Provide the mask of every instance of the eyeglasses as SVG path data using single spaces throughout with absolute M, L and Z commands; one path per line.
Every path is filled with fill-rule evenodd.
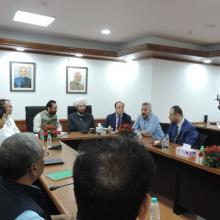
M 41 157 L 43 158 L 49 155 L 49 152 L 47 152 Z
M 27 166 L 30 168 L 33 163 L 35 163 L 41 159 L 42 159 L 50 154 L 48 153 L 50 152 L 46 152 L 45 154 L 37 159 L 33 162 L 32 162 L 30 166 Z

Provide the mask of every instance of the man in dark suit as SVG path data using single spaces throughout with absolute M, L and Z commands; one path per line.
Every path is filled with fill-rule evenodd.
M 125 113 L 124 112 L 124 108 L 125 104 L 123 102 L 119 101 L 117 101 L 114 106 L 115 106 L 115 113 L 108 115 L 105 122 L 104 127 L 108 127 L 111 126 L 111 127 L 114 131 L 118 129 L 121 125 L 126 124 L 131 124 L 131 116 Z
M 69 131 L 89 131 L 90 128 L 95 128 L 95 124 L 94 119 L 92 114 L 85 112 L 86 108 L 86 100 L 81 98 L 80 98 L 76 100 L 75 101 L 74 105 L 75 104 L 77 111 L 69 115 L 68 120 L 69 127 Z
M 169 116 L 171 123 L 167 133 L 169 136 L 171 142 L 181 145 L 183 145 L 183 143 L 189 144 L 189 145 L 193 146 L 196 144 L 198 137 L 198 133 L 195 128 L 188 120 L 184 119 L 182 109 L 178 106 L 172 106 L 170 110 L 170 116 Z

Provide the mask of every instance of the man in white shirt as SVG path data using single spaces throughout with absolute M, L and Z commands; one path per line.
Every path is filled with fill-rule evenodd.
M 11 115 L 12 113 L 12 106 L 10 100 L 4 99 L 0 99 L 0 107 L 3 107 L 5 110 L 5 116 L 4 120 L 5 118 L 3 129 L 2 127 L 3 131 L 1 131 L 5 134 L 7 135 L 5 136 L 10 136 L 16 133 L 20 133 L 20 131 L 16 125 Z
M 55 127 L 58 131 L 62 131 L 62 127 L 57 117 L 57 106 L 56 101 L 52 100 L 50 100 L 46 105 L 46 106 L 45 110 L 42 111 L 36 115 L 33 121 L 34 126 L 33 127 L 33 131 L 36 133 L 40 132 L 40 130 L 44 128 L 46 126 L 51 125 Z

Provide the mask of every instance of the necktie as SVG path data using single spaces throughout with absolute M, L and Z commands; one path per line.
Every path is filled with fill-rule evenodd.
M 117 130 L 121 125 L 122 120 L 121 116 L 118 116 L 118 117 Z

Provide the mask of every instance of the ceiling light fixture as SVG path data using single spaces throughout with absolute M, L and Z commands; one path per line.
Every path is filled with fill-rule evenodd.
M 43 15 L 37 14 L 21 11 L 17 11 L 15 14 L 14 18 L 12 19 L 15 21 L 22 22 L 30 24 L 37 25 L 41 26 L 46 27 L 52 23 L 55 19 L 54 17 L 45 16 Z
M 209 64 L 213 61 L 209 59 L 207 59 L 203 61 L 203 63 L 208 64 Z
M 101 30 L 101 33 L 104 35 L 109 35 L 111 32 L 112 31 L 108 29 L 105 29 Z
M 79 53 L 73 54 L 77 57 L 83 57 L 83 54 Z
M 22 47 L 16 47 L 16 50 L 19 51 L 23 52 L 25 49 Z

